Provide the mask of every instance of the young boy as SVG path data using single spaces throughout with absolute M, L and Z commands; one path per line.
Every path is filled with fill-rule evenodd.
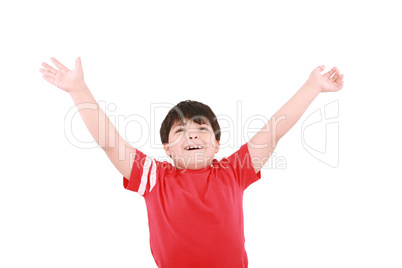
M 260 170 L 268 160 L 281 137 L 286 134 L 299 119 L 310 104 L 320 92 L 339 91 L 343 86 L 343 76 L 336 67 L 321 76 L 324 66 L 319 66 L 312 71 L 308 79 L 300 89 L 267 123 L 251 140 L 230 156 L 219 161 L 213 158 L 220 146 L 220 128 L 215 115 L 208 106 L 196 101 L 183 101 L 171 109 L 163 122 L 160 130 L 161 140 L 166 154 L 172 158 L 174 166 L 167 162 L 159 162 L 133 147 L 122 138 L 102 110 L 80 109 L 79 111 L 90 133 L 123 176 L 123 184 L 126 189 L 137 192 L 144 197 L 148 214 L 151 251 L 158 267 L 209 267 L 229 268 L 247 267 L 248 262 L 244 244 L 243 209 L 243 191 L 252 183 L 258 180 L 261 176 Z M 58 70 L 45 63 L 40 71 L 48 82 L 69 93 L 75 104 L 90 103 L 98 105 L 85 83 L 80 57 L 76 59 L 75 70 L 69 70 L 54 58 L 50 58 Z

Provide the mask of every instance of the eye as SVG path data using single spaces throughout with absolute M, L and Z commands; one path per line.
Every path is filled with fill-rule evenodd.
M 184 130 L 185 129 L 181 128 L 177 130 L 176 133 L 184 131 Z
M 200 127 L 200 130 L 207 131 L 209 131 L 209 129 L 205 127 Z

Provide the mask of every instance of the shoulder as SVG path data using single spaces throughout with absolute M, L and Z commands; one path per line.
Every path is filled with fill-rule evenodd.
M 238 149 L 230 155 L 226 157 L 224 157 L 220 160 L 219 161 L 215 159 L 214 160 L 213 164 L 219 167 L 224 167 L 229 165 L 233 165 L 236 163 L 247 161 L 250 156 L 248 148 L 247 143 L 246 143 L 243 145 Z

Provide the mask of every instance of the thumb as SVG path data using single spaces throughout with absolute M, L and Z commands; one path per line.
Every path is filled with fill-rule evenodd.
M 318 66 L 317 69 L 319 69 L 320 73 L 321 72 L 325 69 L 325 65 L 320 65 L 322 66 Z
M 80 57 L 77 57 L 75 64 L 75 69 L 77 69 L 82 70 L 82 66 L 81 59 Z

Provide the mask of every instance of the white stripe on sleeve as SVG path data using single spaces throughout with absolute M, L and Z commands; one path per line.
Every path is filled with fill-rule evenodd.
M 141 182 L 137 192 L 141 195 L 143 195 L 145 191 L 148 179 L 148 176 L 151 165 L 153 160 L 150 157 L 146 156 L 146 158 L 144 162 L 143 171 L 141 179 Z
M 150 192 L 155 185 L 156 183 L 156 163 L 154 159 L 152 159 L 152 167 L 150 179 L 150 190 L 149 190 Z

